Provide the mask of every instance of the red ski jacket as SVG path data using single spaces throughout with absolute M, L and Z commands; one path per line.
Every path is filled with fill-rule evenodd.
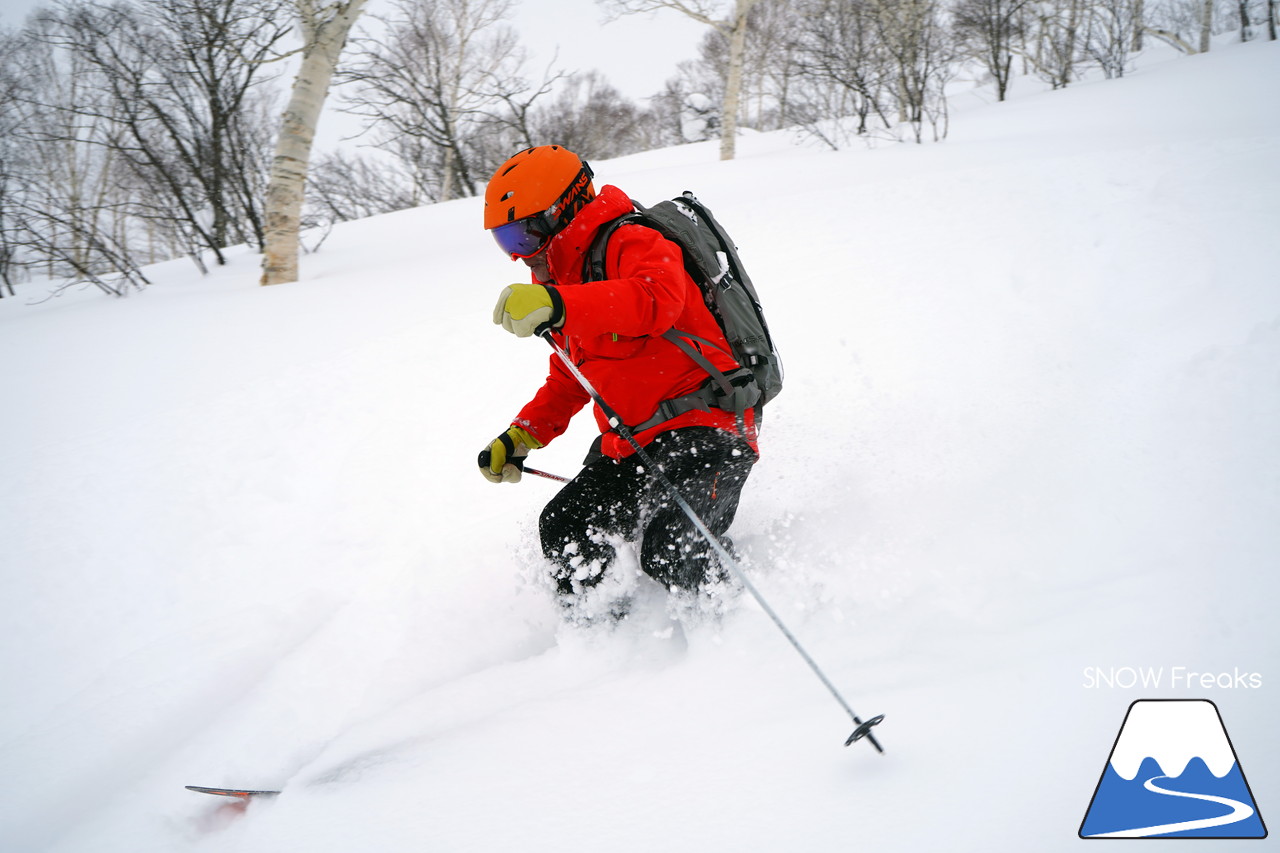
M 684 269 L 681 250 L 653 229 L 637 225 L 622 225 L 609 239 L 605 261 L 606 280 L 583 283 L 583 268 L 592 240 L 603 225 L 634 210 L 631 200 L 618 188 L 606 185 L 550 243 L 546 251 L 552 281 L 563 301 L 565 322 L 554 335 L 595 389 L 628 425 L 641 424 L 653 415 L 661 402 L 695 392 L 709 377 L 705 370 L 661 334 L 673 328 L 713 342 L 718 348 L 698 347 L 725 374 L 737 367 L 719 325 L 706 306 L 700 289 Z M 590 396 L 552 353 L 549 374 L 543 386 L 513 421 L 544 445 L 563 433 Z M 733 412 L 713 408 L 708 412 L 692 410 L 634 436 L 643 447 L 661 432 L 687 426 L 708 426 L 736 432 L 738 428 Z M 635 451 L 609 425 L 599 407 L 592 407 L 603 437 L 601 451 L 612 458 L 622 458 Z M 757 450 L 754 411 L 746 411 L 746 438 L 753 450 Z

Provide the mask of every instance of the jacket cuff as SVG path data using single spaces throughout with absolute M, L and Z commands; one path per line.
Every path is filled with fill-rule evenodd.
M 550 439 L 544 440 L 542 436 L 535 432 L 530 421 L 526 419 L 518 417 L 511 422 L 510 426 L 518 428 L 523 431 L 536 442 L 538 442 L 538 446 L 531 449 L 539 449 L 546 446 Z
M 552 310 L 548 323 L 553 328 L 559 328 L 563 325 L 565 318 L 565 308 L 563 299 L 555 286 L 545 285 L 544 286 L 549 295 L 552 305 Z

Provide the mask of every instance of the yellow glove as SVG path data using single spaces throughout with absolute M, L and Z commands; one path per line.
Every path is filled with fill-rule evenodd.
M 525 337 L 540 333 L 546 328 L 558 328 L 564 324 L 564 305 L 558 293 L 554 288 L 538 284 L 512 284 L 502 291 L 493 313 L 493 322 L 519 337 Z
M 521 427 L 513 426 L 494 440 L 479 454 L 478 463 L 481 473 L 491 482 L 498 483 L 507 482 L 514 483 L 520 481 L 528 451 L 543 446 Z

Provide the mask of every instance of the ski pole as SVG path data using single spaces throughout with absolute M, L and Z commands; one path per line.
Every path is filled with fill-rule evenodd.
M 665 489 L 714 551 L 721 562 L 754 598 L 855 723 L 856 729 L 845 742 L 846 747 L 865 737 L 881 755 L 884 751 L 871 729 L 883 720 L 883 714 L 864 721 L 860 718 L 751 582 L 733 557 L 697 514 L 676 486 L 666 477 L 620 417 L 604 400 L 562 347 L 556 342 L 547 327 L 539 332 L 552 348 L 565 367 L 603 412 L 609 424 L 634 450 L 645 466 Z
M 538 476 L 546 479 L 564 483 L 571 482 L 570 478 L 526 466 L 522 468 L 523 473 Z

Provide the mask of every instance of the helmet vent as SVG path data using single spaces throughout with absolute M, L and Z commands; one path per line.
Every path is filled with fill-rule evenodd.
M 487 230 L 521 218 L 551 213 L 552 218 L 568 220 L 566 214 L 574 212 L 594 194 L 590 188 L 591 170 L 579 156 L 557 144 L 529 148 L 516 154 L 498 168 L 485 189 L 485 226 Z

